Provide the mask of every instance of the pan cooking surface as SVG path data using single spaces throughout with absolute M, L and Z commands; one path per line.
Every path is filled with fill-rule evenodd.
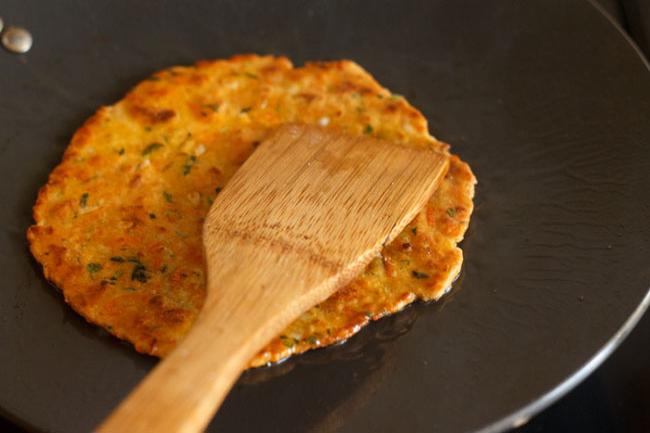
M 295 61 L 347 58 L 357 61 L 391 90 L 403 94 L 429 118 L 431 132 L 470 163 L 478 178 L 475 213 L 463 246 L 465 267 L 452 292 L 437 304 L 415 306 L 369 327 L 343 345 L 311 353 L 274 367 L 246 373 L 228 397 L 209 430 L 225 432 L 429 432 L 491 430 L 504 427 L 542 408 L 594 368 L 637 320 L 650 284 L 650 152 L 646 144 L 650 135 L 650 74 L 636 51 L 612 24 L 587 2 L 542 1 L 474 3 L 433 1 L 378 2 L 362 1 L 266 2 L 239 1 L 153 2 L 64 1 L 38 4 L 13 0 L 3 4 L 3 18 L 31 29 L 34 48 L 23 57 L 0 52 L 0 173 L 4 174 L 0 189 L 0 268 L 4 276 L 0 293 L 0 413 L 37 431 L 88 432 L 146 373 L 155 363 L 76 316 L 47 282 L 27 251 L 25 237 L 36 192 L 59 160 L 73 131 L 100 105 L 112 103 L 154 70 L 203 58 L 221 58 L 244 52 L 283 54 Z

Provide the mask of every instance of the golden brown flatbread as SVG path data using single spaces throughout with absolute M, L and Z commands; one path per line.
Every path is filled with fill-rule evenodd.
M 45 276 L 61 289 L 67 302 L 90 322 L 100 325 L 119 338 L 132 342 L 138 351 L 160 357 L 170 352 L 191 326 L 205 299 L 205 276 L 201 235 L 203 219 L 216 195 L 252 151 L 275 127 L 286 122 L 314 123 L 354 134 L 367 134 L 404 143 L 423 143 L 445 150 L 447 146 L 428 135 L 426 119 L 403 98 L 381 87 L 368 73 L 351 61 L 317 62 L 296 68 L 284 57 L 245 55 L 226 60 L 202 61 L 193 66 L 168 68 L 145 80 L 115 105 L 100 108 L 75 134 L 62 160 L 40 192 L 34 208 L 35 224 L 27 230 L 32 253 L 43 266 Z M 350 337 L 370 320 L 392 313 L 418 298 L 428 300 L 440 297 L 458 274 L 463 254 L 456 244 L 462 239 L 471 215 L 475 179 L 467 164 L 454 157 L 443 183 L 420 214 L 357 279 L 324 302 L 302 315 L 250 362 L 255 367 Z

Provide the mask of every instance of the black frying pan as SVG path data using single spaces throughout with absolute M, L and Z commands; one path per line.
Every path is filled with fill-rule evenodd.
M 5 416 L 36 430 L 63 432 L 89 431 L 156 363 L 83 321 L 66 306 L 28 254 L 24 235 L 37 189 L 60 158 L 72 133 L 99 105 L 112 103 L 152 71 L 171 65 L 247 52 L 288 54 L 297 64 L 310 59 L 352 58 L 368 69 L 382 84 L 407 97 L 428 116 L 431 131 L 471 163 L 479 179 L 475 215 L 463 246 L 466 258 L 464 270 L 452 293 L 435 305 L 417 305 L 372 326 L 342 346 L 317 351 L 276 366 L 247 373 L 231 393 L 209 430 L 223 432 L 410 432 L 495 431 L 525 420 L 572 387 L 600 363 L 631 329 L 647 305 L 650 268 L 650 73 L 634 46 L 587 1 L 273 1 L 116 2 L 82 1 L 33 2 L 13 0 L 0 4 L 5 21 L 26 26 L 35 36 L 33 51 L 22 57 L 0 52 L 0 236 L 2 283 L 0 294 L 0 409 Z

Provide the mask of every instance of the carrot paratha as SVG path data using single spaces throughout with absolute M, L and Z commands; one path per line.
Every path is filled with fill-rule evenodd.
M 202 223 L 215 197 L 242 163 L 276 126 L 290 121 L 316 124 L 354 134 L 366 134 L 403 143 L 422 143 L 446 151 L 448 147 L 428 134 L 426 119 L 402 97 L 380 86 L 366 71 L 351 61 L 315 62 L 296 68 L 284 57 L 245 55 L 225 60 L 201 61 L 190 67 L 173 67 L 157 73 L 139 84 L 118 103 L 100 108 L 74 135 L 61 163 L 53 170 L 34 207 L 35 224 L 27 230 L 32 254 L 43 266 L 45 276 L 63 291 L 66 302 L 87 320 L 132 343 L 137 351 L 161 357 L 169 353 L 189 330 L 205 298 L 205 275 L 201 235 Z M 397 311 L 417 299 L 439 299 L 459 272 L 463 254 L 456 244 L 463 238 L 472 210 L 475 179 L 468 165 L 453 155 L 449 170 L 437 192 L 409 226 L 353 282 L 297 319 L 251 361 L 253 367 L 346 339 L 371 320 Z

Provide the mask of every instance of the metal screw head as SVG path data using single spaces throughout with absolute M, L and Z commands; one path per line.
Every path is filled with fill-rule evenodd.
M 31 34 L 23 28 L 10 26 L 2 34 L 2 45 L 8 50 L 15 53 L 26 53 L 32 46 L 33 40 Z

